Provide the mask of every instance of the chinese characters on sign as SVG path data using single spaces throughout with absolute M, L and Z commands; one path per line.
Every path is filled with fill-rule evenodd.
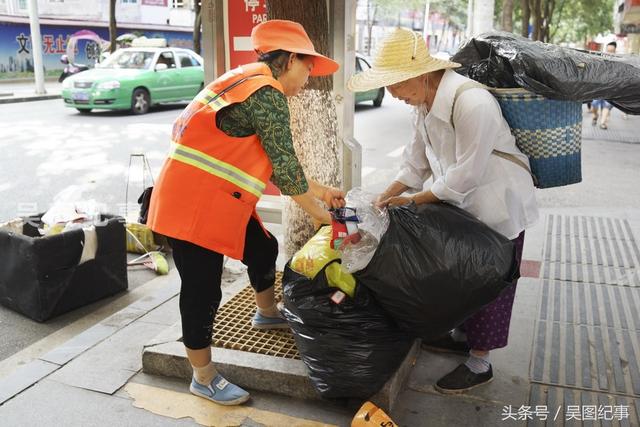
M 515 408 L 510 405 L 503 407 L 502 416 L 502 421 L 510 420 L 517 421 L 539 420 L 542 421 L 550 420 L 579 421 L 600 421 L 598 420 L 611 421 L 616 420 L 621 421 L 629 418 L 629 406 L 625 405 L 566 405 L 563 413 L 563 407 L 559 406 L 556 410 L 550 412 L 546 405 L 539 405 L 534 407 L 525 405 Z
M 28 54 L 30 53 L 28 49 L 27 48 L 27 42 L 29 41 L 29 37 L 25 36 L 24 33 L 20 33 L 16 38 L 16 42 L 17 41 L 19 45 L 19 49 L 17 52 L 18 54 L 22 53 L 26 53 Z
M 66 51 L 66 46 L 70 37 L 71 36 L 66 36 L 66 40 L 61 33 L 54 39 L 54 35 L 43 35 L 43 54 L 64 54 Z

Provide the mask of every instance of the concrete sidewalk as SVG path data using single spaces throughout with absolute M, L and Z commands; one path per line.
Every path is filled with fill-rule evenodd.
M 444 396 L 433 390 L 434 381 L 465 359 L 421 351 L 393 418 L 402 426 L 522 425 L 543 424 L 542 417 L 547 416 L 547 425 L 580 425 L 576 422 L 562 423 L 563 418 L 590 416 L 592 408 L 601 411 L 602 419 L 593 425 L 639 425 L 640 393 L 640 314 L 640 249 L 640 213 L 609 210 L 596 211 L 589 214 L 567 210 L 545 210 L 545 220 L 528 232 L 525 246 L 526 276 L 519 283 L 513 314 L 509 347 L 491 353 L 496 380 L 463 396 Z M 189 395 L 185 381 L 146 375 L 141 372 L 141 355 L 144 345 L 160 334 L 175 328 L 178 320 L 178 276 L 173 269 L 171 275 L 157 279 L 156 291 L 36 359 L 0 380 L 0 418 L 3 426 L 170 425 L 306 425 L 349 425 L 354 410 L 327 402 L 298 400 L 257 392 L 249 404 L 240 408 L 222 408 Z M 225 301 L 231 297 L 230 290 L 247 281 L 243 267 L 233 262 L 225 274 Z
M 640 210 L 635 208 L 640 193 L 635 182 L 621 189 L 590 178 L 600 162 L 619 173 L 620 165 L 601 153 L 602 148 L 629 159 L 625 167 L 632 167 L 640 154 L 640 147 L 593 138 L 583 144 L 587 190 L 567 186 L 556 198 L 542 195 L 541 221 L 526 233 L 522 278 L 519 283 L 512 318 L 509 347 L 491 352 L 495 378 L 492 383 L 461 396 L 443 396 L 432 387 L 437 379 L 465 359 L 421 351 L 392 417 L 400 426 L 420 426 L 585 425 L 640 426 Z M 186 381 L 147 375 L 141 371 L 143 347 L 159 337 L 175 334 L 178 320 L 178 276 L 174 271 L 149 283 L 150 292 L 124 309 L 60 345 L 29 353 L 33 357 L 6 375 L 0 375 L 0 425 L 5 426 L 124 426 L 204 425 L 227 426 L 349 426 L 355 409 L 324 401 L 310 401 L 253 391 L 251 401 L 245 406 L 233 408 L 220 407 L 189 394 Z M 237 262 L 228 263 L 223 282 L 223 302 L 229 300 L 237 289 L 248 281 L 244 268 Z M 617 201 L 592 207 L 564 202 L 589 193 L 595 185 L 604 185 Z M 639 135 L 637 116 L 624 121 L 614 113 L 608 129 Z M 393 175 L 381 167 L 368 172 L 381 181 Z M 281 226 L 269 225 L 270 230 L 281 239 Z M 285 261 L 281 256 L 277 263 L 281 268 Z
M 35 82 L 15 81 L 4 81 L 0 80 L 0 104 L 35 101 L 61 98 L 62 84 L 57 82 L 57 80 L 45 80 L 45 86 L 46 94 L 36 94 L 36 89 Z

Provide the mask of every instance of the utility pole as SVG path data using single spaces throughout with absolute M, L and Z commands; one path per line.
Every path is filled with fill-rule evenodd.
M 30 21 L 31 43 L 36 89 L 36 94 L 45 94 L 46 92 L 44 85 L 44 71 L 42 49 L 42 43 L 37 6 L 37 0 L 28 0 L 28 10 Z
M 466 37 L 469 38 L 473 37 L 474 31 L 474 0 L 468 0 L 467 18 Z
M 430 33 L 429 23 L 430 23 L 429 19 L 430 9 L 430 0 L 426 0 L 425 8 L 424 12 L 423 33 L 423 37 L 426 41 L 427 40 Z

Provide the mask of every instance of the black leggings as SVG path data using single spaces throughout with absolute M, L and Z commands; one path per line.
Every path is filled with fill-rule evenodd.
M 187 348 L 196 350 L 205 348 L 211 345 L 214 318 L 221 300 L 221 279 L 223 267 L 223 255 L 186 241 L 169 238 L 170 245 L 173 249 L 173 259 L 181 277 L 180 308 L 182 324 L 183 342 Z M 244 252 L 242 262 L 247 266 L 251 285 L 257 293 L 273 287 L 275 281 L 275 264 L 278 253 L 278 243 L 276 238 L 272 235 L 267 236 L 256 219 L 252 217 L 247 225 Z

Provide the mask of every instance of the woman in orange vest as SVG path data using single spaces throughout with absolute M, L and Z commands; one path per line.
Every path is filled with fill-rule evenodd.
M 225 380 L 216 370 L 211 361 L 211 343 L 214 317 L 221 299 L 221 279 L 224 255 L 241 260 L 247 266 L 251 285 L 255 289 L 257 309 L 251 325 L 256 329 L 287 328 L 274 303 L 275 264 L 278 253 L 278 241 L 262 225 L 255 208 L 270 178 L 284 195 L 288 195 L 316 220 L 322 223 L 331 223 L 328 211 L 317 204 L 318 198 L 331 208 L 344 206 L 344 192 L 306 179 L 293 147 L 286 96 L 295 96 L 305 85 L 309 76 L 330 75 L 339 68 L 336 62 L 317 53 L 302 25 L 291 21 L 271 20 L 256 26 L 252 33 L 252 43 L 259 56 L 259 62 L 242 66 L 226 73 L 203 89 L 179 116 L 173 127 L 171 148 L 152 194 L 147 224 L 152 230 L 168 237 L 181 279 L 180 308 L 184 346 L 194 372 L 190 388 L 191 393 L 224 405 L 242 404 L 250 397 L 245 390 Z

